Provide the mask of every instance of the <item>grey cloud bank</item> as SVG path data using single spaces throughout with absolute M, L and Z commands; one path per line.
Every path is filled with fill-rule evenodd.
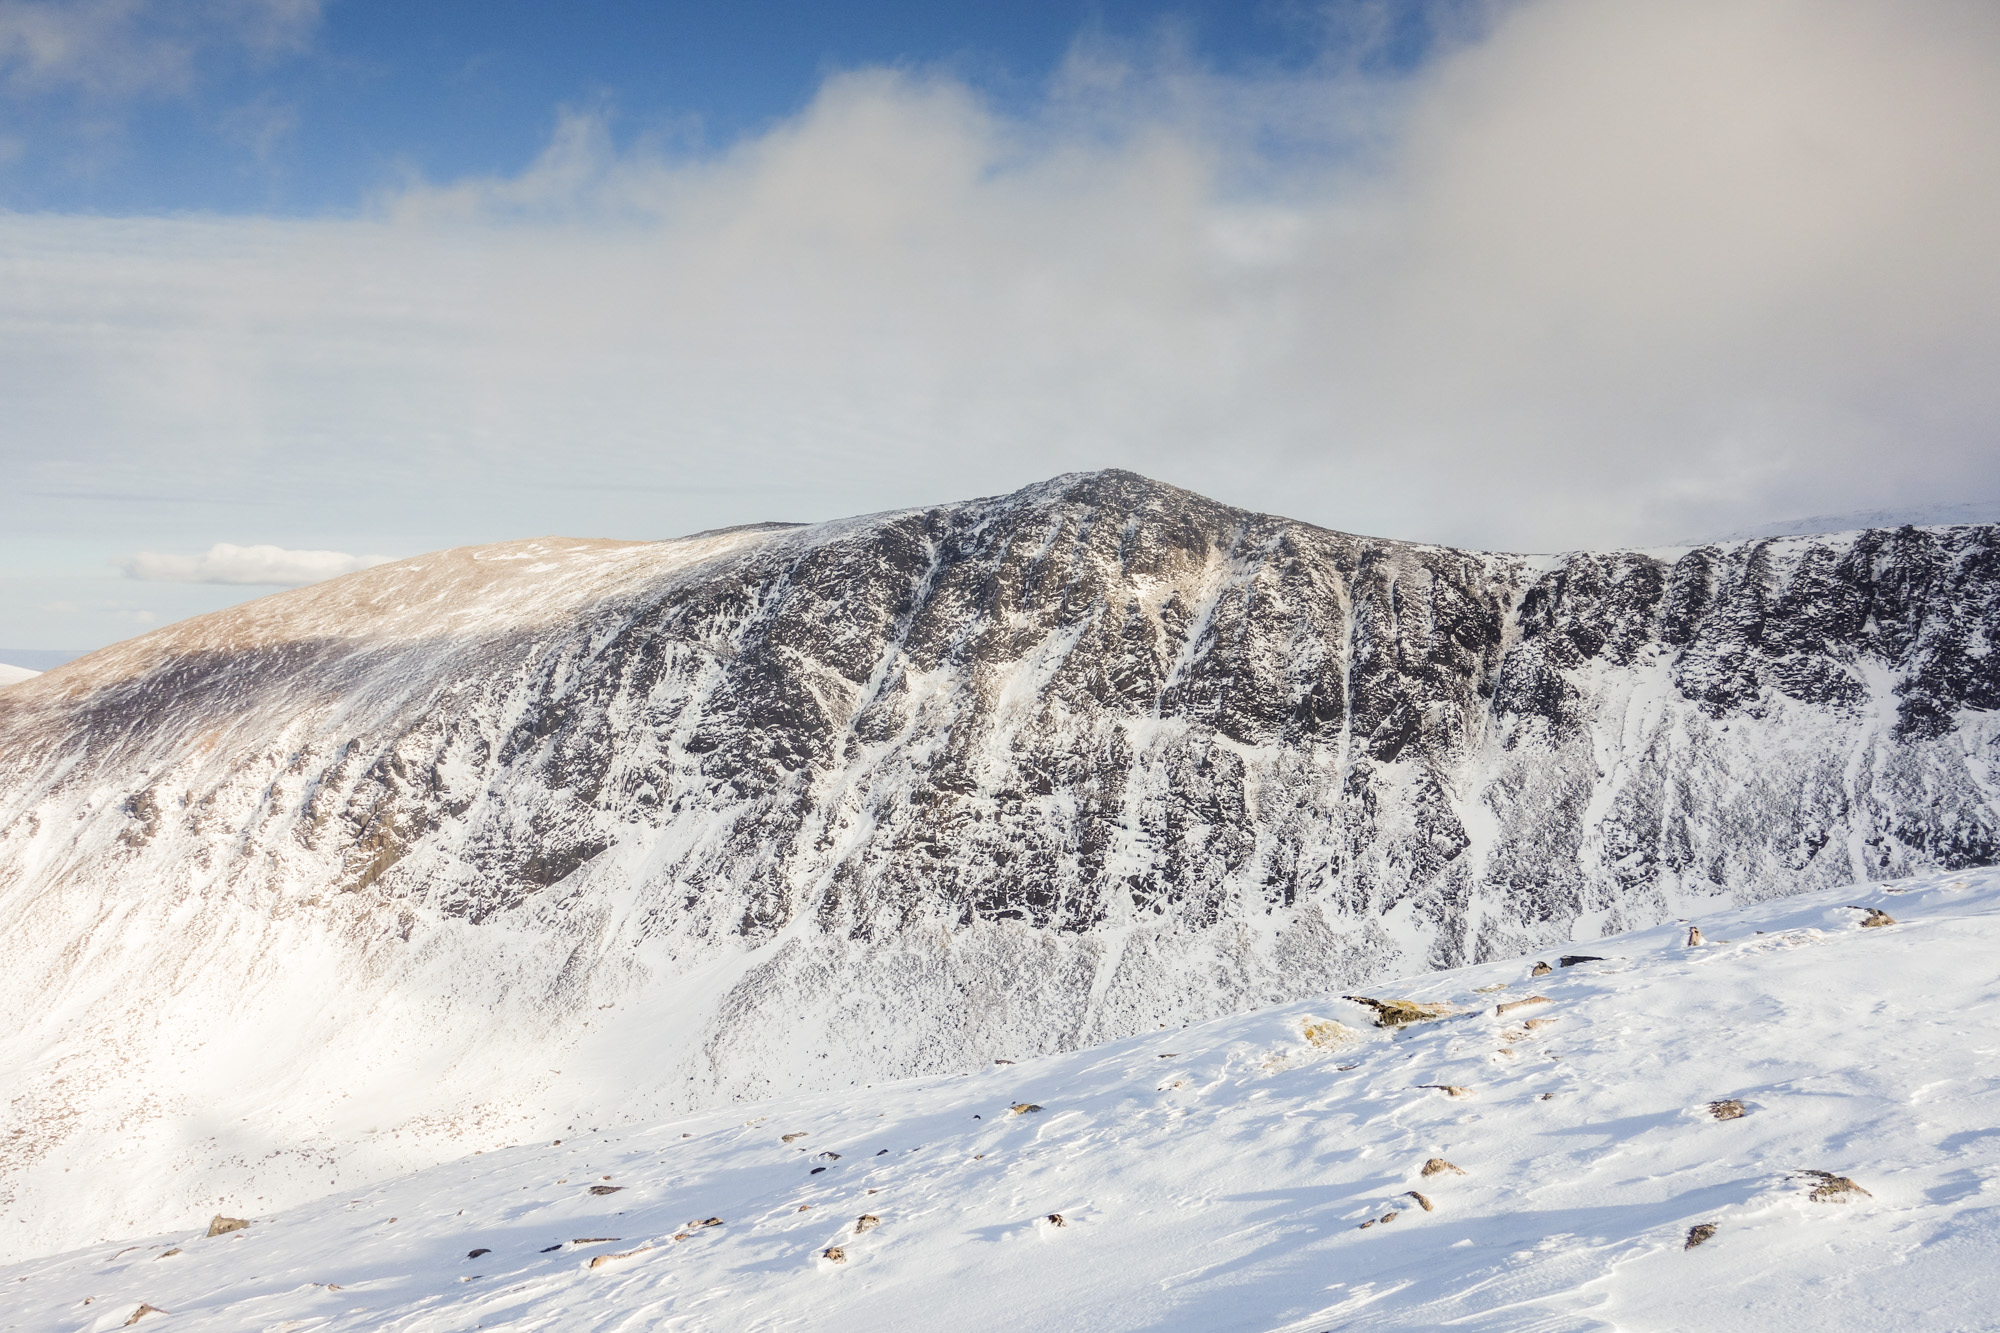
M 598 121 L 568 116 L 539 163 L 519 177 L 406 186 L 355 220 L 0 217 L 0 393 L 12 408 L 0 521 L 26 550 L 58 536 L 104 561 L 136 546 L 186 550 L 234 540 L 402 551 L 548 532 L 643 538 L 762 519 L 813 519 L 1005 490 L 1065 470 L 1122 465 L 1237 503 L 1350 530 L 1513 550 L 1664 541 L 1789 517 L 1995 495 L 2000 413 L 2000 154 L 2000 19 L 1989 6 L 1757 0 L 1660 5 L 1541 0 L 1506 9 L 1483 38 L 1393 85 L 1342 72 L 1262 83 L 1083 59 L 1031 120 L 1005 119 L 951 80 L 866 71 L 833 79 L 807 113 L 711 161 L 612 150 Z M 0 589 L 0 611 L 53 644 L 84 641 Z

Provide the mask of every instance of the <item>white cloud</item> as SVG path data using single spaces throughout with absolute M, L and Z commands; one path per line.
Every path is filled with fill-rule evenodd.
M 72 88 L 101 98 L 183 91 L 193 79 L 202 59 L 222 49 L 263 57 L 300 48 L 318 22 L 321 0 L 0 0 L 0 80 L 17 95 Z
M 339 552 L 318 550 L 289 550 L 271 545 L 240 546 L 228 543 L 216 543 L 203 555 L 193 556 L 141 552 L 118 563 L 129 577 L 146 581 L 213 584 L 299 586 L 381 565 L 393 559 L 385 556 L 354 556 Z
M 1341 71 L 1270 81 L 1090 61 L 1032 117 L 1006 118 L 951 81 L 866 71 L 832 80 L 807 112 L 711 161 L 614 150 L 598 120 L 569 116 L 541 160 L 521 176 L 408 186 L 366 220 L 0 219 L 0 400 L 10 404 L 0 522 L 22 521 L 50 496 L 171 491 L 284 507 L 319 530 L 386 547 L 564 531 L 641 537 L 758 518 L 806 518 L 994 491 L 1069 468 L 1126 465 L 1229 499 L 1353 529 L 1528 549 L 1726 530 L 1782 517 L 1994 494 L 2000 477 L 2000 165 L 1987 128 L 2000 121 L 2000 11 L 1950 0 L 1527 0 L 1413 81 L 1376 82 Z

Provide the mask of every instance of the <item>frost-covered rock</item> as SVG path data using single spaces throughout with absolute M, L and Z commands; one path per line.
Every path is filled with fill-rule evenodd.
M 807 527 L 758 526 L 651 544 L 551 539 L 437 553 L 261 600 L 109 648 L 0 693 L 0 1000 L 18 1020 L 0 1053 L 14 1133 L 0 1137 L 0 1218 L 1 1247 L 86 1239 L 44 1205 L 66 1173 L 92 1201 L 65 1214 L 108 1233 L 238 1198 L 290 1199 L 491 1143 L 747 1097 L 950 1069 L 1078 1046 L 1419 968 L 1457 965 L 1650 924 L 1709 905 L 1997 859 L 2000 779 L 2000 530 L 1911 528 L 1656 551 L 1525 558 L 1358 537 L 1237 510 L 1122 472 L 1067 476 L 1009 496 Z

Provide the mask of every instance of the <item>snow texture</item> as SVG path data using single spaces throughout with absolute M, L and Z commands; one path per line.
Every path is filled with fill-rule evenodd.
M 0 1253 L 22 1256 L 187 1223 L 222 1205 L 273 1209 L 500 1145 L 792 1093 L 820 1092 L 1064 1051 L 1415 971 L 1506 958 L 1765 898 L 2000 859 L 2000 533 L 1989 527 L 1910 528 L 1671 550 L 1521 558 L 1358 537 L 1237 510 L 1123 472 L 1066 476 L 1011 496 L 804 527 L 762 526 L 651 544 L 549 539 L 436 553 L 245 604 L 94 653 L 0 694 L 0 1101 Z
M 34 670 L 4 663 L 0 663 L 0 688 L 30 679 L 40 674 Z
M 176 1232 L 0 1267 L 0 1329 L 119 1328 L 144 1304 L 168 1313 L 139 1320 L 175 1330 L 806 1329 L 1308 1333 L 1435 1328 L 1550 1332 L 1755 1328 L 1773 1333 L 1991 1329 L 2000 1290 L 2000 1143 L 1990 1111 L 2000 1083 L 1999 875 L 1990 870 L 1825 892 L 1703 916 L 1698 947 L 1682 922 L 1594 942 L 1595 959 L 1534 977 L 1525 958 L 1388 981 L 1373 995 L 1450 1005 L 1448 1017 L 1385 1031 L 1363 1007 L 1333 995 L 968 1073 L 799 1096 L 613 1131 L 587 1125 L 278 1213 L 220 1199 L 248 1228 L 209 1238 L 206 1211 Z M 648 1034 L 627 1029 L 628 1058 L 646 1059 Z M 1862 926 L 1872 907 L 1895 924 Z

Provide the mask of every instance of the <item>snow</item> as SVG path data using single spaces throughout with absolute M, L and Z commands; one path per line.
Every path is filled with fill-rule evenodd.
M 1330 995 L 982 1071 L 774 1100 L 613 1131 L 581 1121 L 552 1141 L 501 1148 L 265 1217 L 246 1200 L 223 1200 L 214 1211 L 252 1219 L 247 1230 L 203 1239 L 208 1209 L 178 1232 L 0 1267 L 0 1330 L 119 1328 L 143 1302 L 161 1329 L 1119 1329 L 1298 1332 L 1446 1327 L 1487 1330 L 1987 1328 L 2000 1294 L 2000 1145 L 1991 1110 L 2000 1072 L 2000 872 L 1985 869 L 1794 897 L 1701 918 L 1707 944 L 1689 948 L 1683 922 L 1593 942 L 1598 960 L 1531 978 L 1529 958 L 1436 972 L 1371 988 L 1371 995 L 1453 1004 L 1454 1015 L 1395 1031 L 1373 1029 L 1364 1008 Z M 1814 1170 L 1854 1180 L 1867 1194 L 1816 1203 Z M 1326 1019 L 1355 1030 L 1347 1044 L 1313 1045 L 1305 1028 Z M 642 1024 L 622 1027 L 625 1059 L 644 1061 L 653 1038 Z M 1742 1118 L 1717 1121 L 1706 1107 L 1740 1099 Z M 1862 927 L 1865 907 L 1888 911 L 1896 925 Z M 1684 1248 L 1692 1226 L 1717 1228 L 1698 1249 Z M 1434 1156 L 1465 1172 L 1420 1176 Z
M 0 689 L 35 677 L 41 674 L 37 671 L 0 662 Z

